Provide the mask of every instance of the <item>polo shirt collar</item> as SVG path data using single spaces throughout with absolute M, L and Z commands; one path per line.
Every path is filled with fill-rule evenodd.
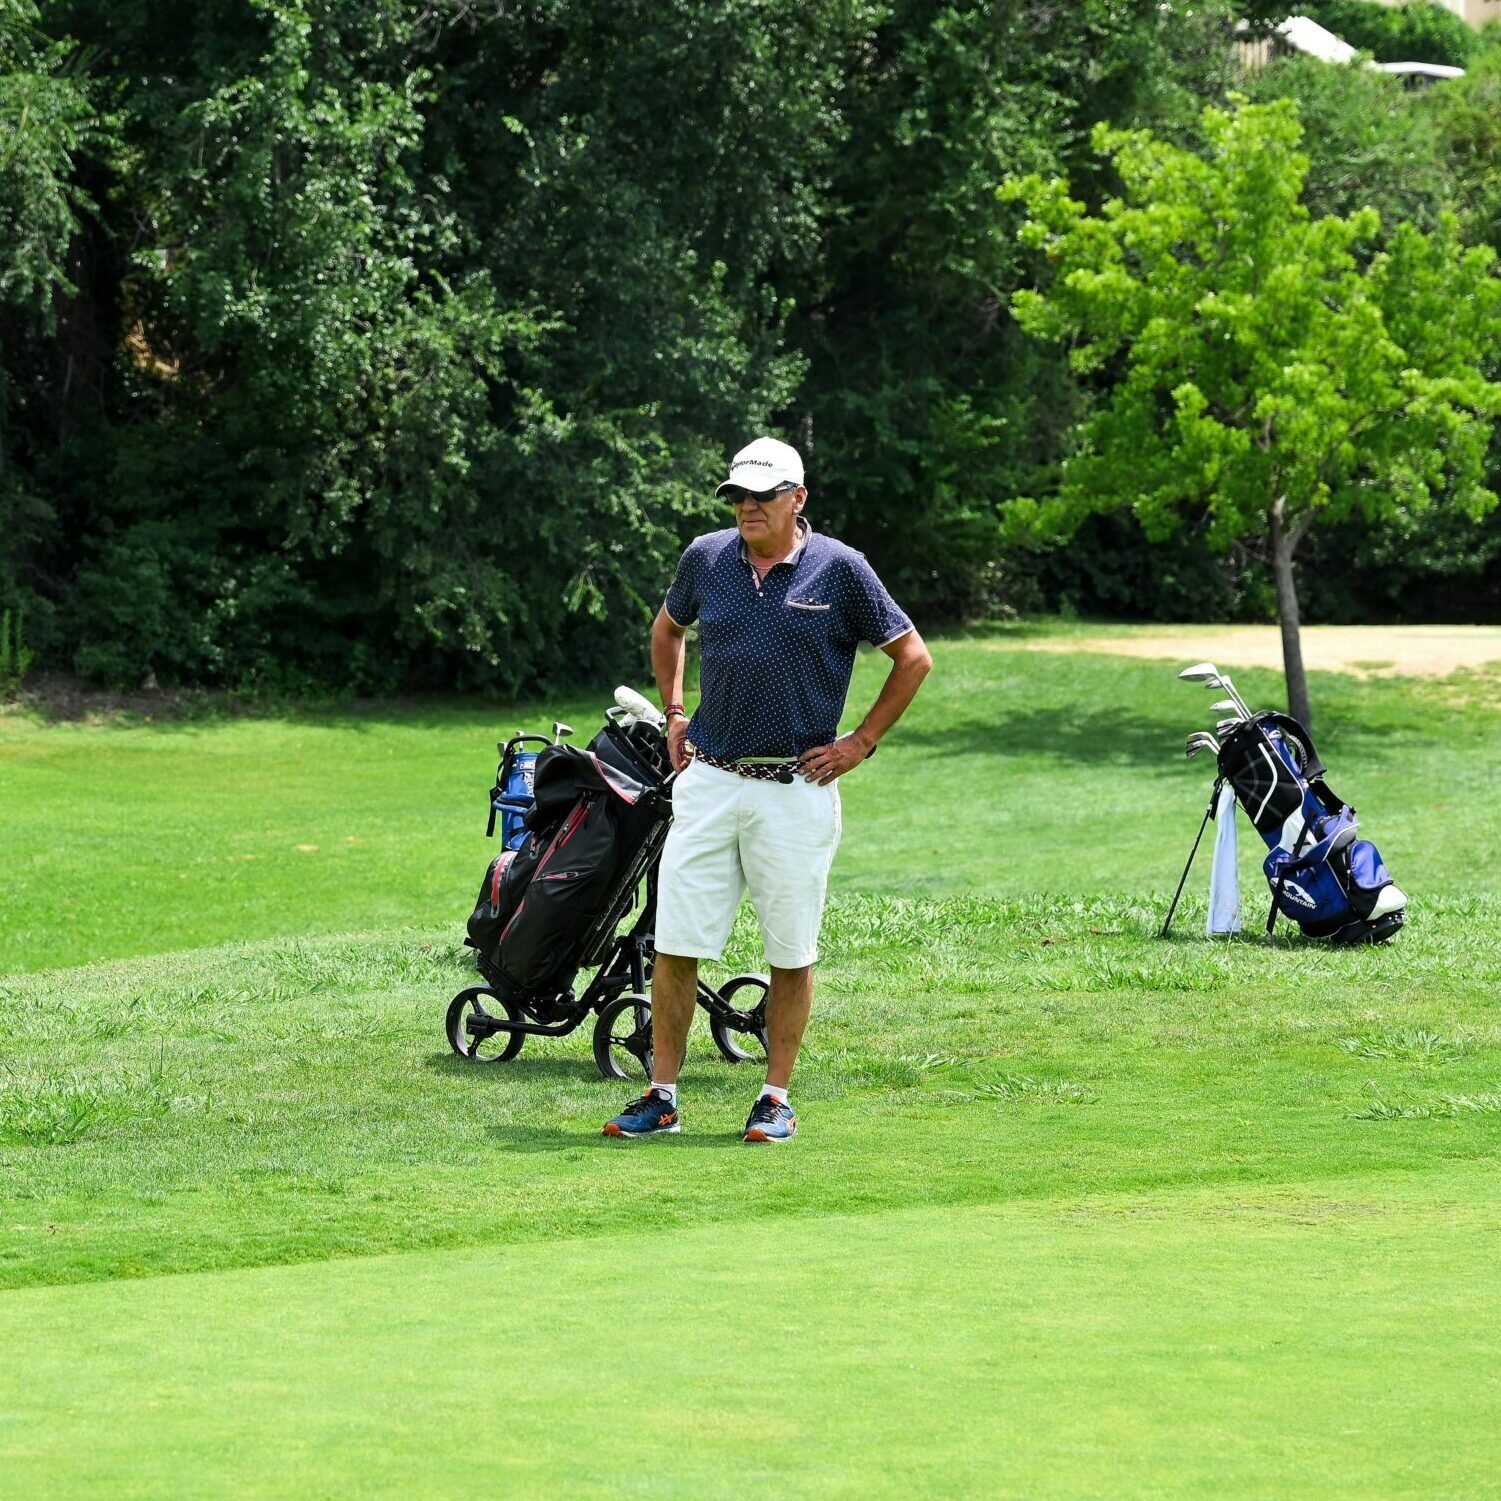
M 812 534 L 811 523 L 800 514 L 797 519 L 797 540 L 791 553 L 774 566 L 790 565 L 794 567 L 800 562 Z M 739 538 L 739 557 L 749 565 L 748 549 L 743 538 Z

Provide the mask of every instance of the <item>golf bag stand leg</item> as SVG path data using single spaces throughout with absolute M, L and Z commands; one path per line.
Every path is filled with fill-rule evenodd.
M 1172 920 L 1205 830 L 1210 819 L 1214 816 L 1220 790 L 1224 779 L 1217 778 L 1212 789 L 1204 817 L 1193 844 L 1164 924 L 1159 936 L 1164 938 L 1168 936 Z

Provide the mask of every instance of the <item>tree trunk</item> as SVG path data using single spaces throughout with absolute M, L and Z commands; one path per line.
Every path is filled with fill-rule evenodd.
M 1311 730 L 1312 718 L 1306 675 L 1301 654 L 1299 609 L 1293 572 L 1293 553 L 1307 528 L 1308 518 L 1303 518 L 1288 526 L 1285 497 L 1279 496 L 1271 507 L 1270 518 L 1274 571 L 1289 709 L 1290 714 Z

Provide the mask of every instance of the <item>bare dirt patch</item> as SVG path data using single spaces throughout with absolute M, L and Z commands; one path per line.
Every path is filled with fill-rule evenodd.
M 1458 670 L 1501 661 L 1501 626 L 1307 626 L 1301 632 L 1303 657 L 1308 670 L 1337 672 L 1358 676 L 1445 677 Z M 1008 649 L 1055 652 L 1087 652 L 1170 660 L 1186 665 L 1206 659 L 1228 668 L 1261 667 L 1282 668 L 1281 638 L 1277 626 L 1212 626 L 1132 626 L 1118 635 L 1094 634 L 1033 638 L 1006 643 Z

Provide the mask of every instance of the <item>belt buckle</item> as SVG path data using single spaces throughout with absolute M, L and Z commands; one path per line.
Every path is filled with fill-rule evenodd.
M 796 758 L 790 757 L 745 758 L 734 764 L 739 774 L 752 778 L 773 781 L 783 785 L 792 785 L 795 776 Z

